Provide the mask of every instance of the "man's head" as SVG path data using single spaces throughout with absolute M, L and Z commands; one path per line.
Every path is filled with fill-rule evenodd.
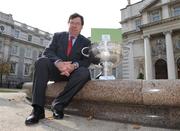
M 70 16 L 68 22 L 69 26 L 69 30 L 70 34 L 74 36 L 78 36 L 80 33 L 82 29 L 84 24 L 84 20 L 83 16 L 79 15 L 81 14 L 75 13 L 71 15 Z

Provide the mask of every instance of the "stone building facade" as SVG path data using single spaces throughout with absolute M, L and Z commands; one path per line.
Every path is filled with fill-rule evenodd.
M 10 63 L 10 74 L 3 76 L 3 81 L 5 82 L 14 83 L 18 83 L 32 80 L 33 72 L 33 66 L 35 61 L 50 41 L 52 35 L 47 32 L 41 30 L 37 28 L 32 27 L 23 23 L 13 20 L 13 18 L 11 14 L 7 14 L 0 12 L 0 59 L 9 63 Z
M 180 0 L 143 0 L 135 4 L 131 4 L 121 10 L 121 22 L 123 34 L 123 53 L 124 58 L 122 64 L 123 79 L 137 79 L 140 73 L 144 75 L 144 79 L 148 80 L 155 79 L 180 79 Z

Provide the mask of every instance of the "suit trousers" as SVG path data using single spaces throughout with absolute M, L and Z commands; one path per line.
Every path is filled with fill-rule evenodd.
M 60 76 L 60 71 L 55 67 L 54 63 L 47 58 L 45 57 L 41 57 L 43 58 L 38 59 L 35 64 L 35 68 L 33 84 L 32 93 L 32 106 L 37 105 L 43 107 L 44 107 L 45 103 L 45 96 L 47 85 L 47 83 L 49 80 L 57 82 L 60 81 L 67 81 L 67 83 L 63 91 L 58 94 L 58 95 L 54 100 L 52 104 L 53 108 L 57 110 L 62 111 L 71 101 L 74 95 L 76 95 L 80 89 L 84 86 L 86 82 L 90 80 L 90 74 L 88 68 L 84 67 L 80 67 L 72 72 L 69 77 L 68 77 L 61 75 Z

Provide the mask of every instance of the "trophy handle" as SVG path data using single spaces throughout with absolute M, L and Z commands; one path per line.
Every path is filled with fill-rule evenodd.
M 82 48 L 81 52 L 83 56 L 87 57 L 91 56 L 88 54 L 86 54 L 85 55 L 84 50 L 89 49 L 89 47 L 86 47 Z

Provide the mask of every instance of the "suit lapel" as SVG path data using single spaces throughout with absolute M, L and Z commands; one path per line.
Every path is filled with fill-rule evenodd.
M 65 54 L 67 57 L 66 53 L 67 54 L 68 41 L 68 37 L 69 35 L 70 34 L 66 33 L 65 38 L 63 44 L 64 55 Z
M 78 36 L 72 48 L 72 52 L 71 55 L 76 55 L 74 54 L 79 47 L 81 43 L 81 41 L 79 37 L 80 36 Z

